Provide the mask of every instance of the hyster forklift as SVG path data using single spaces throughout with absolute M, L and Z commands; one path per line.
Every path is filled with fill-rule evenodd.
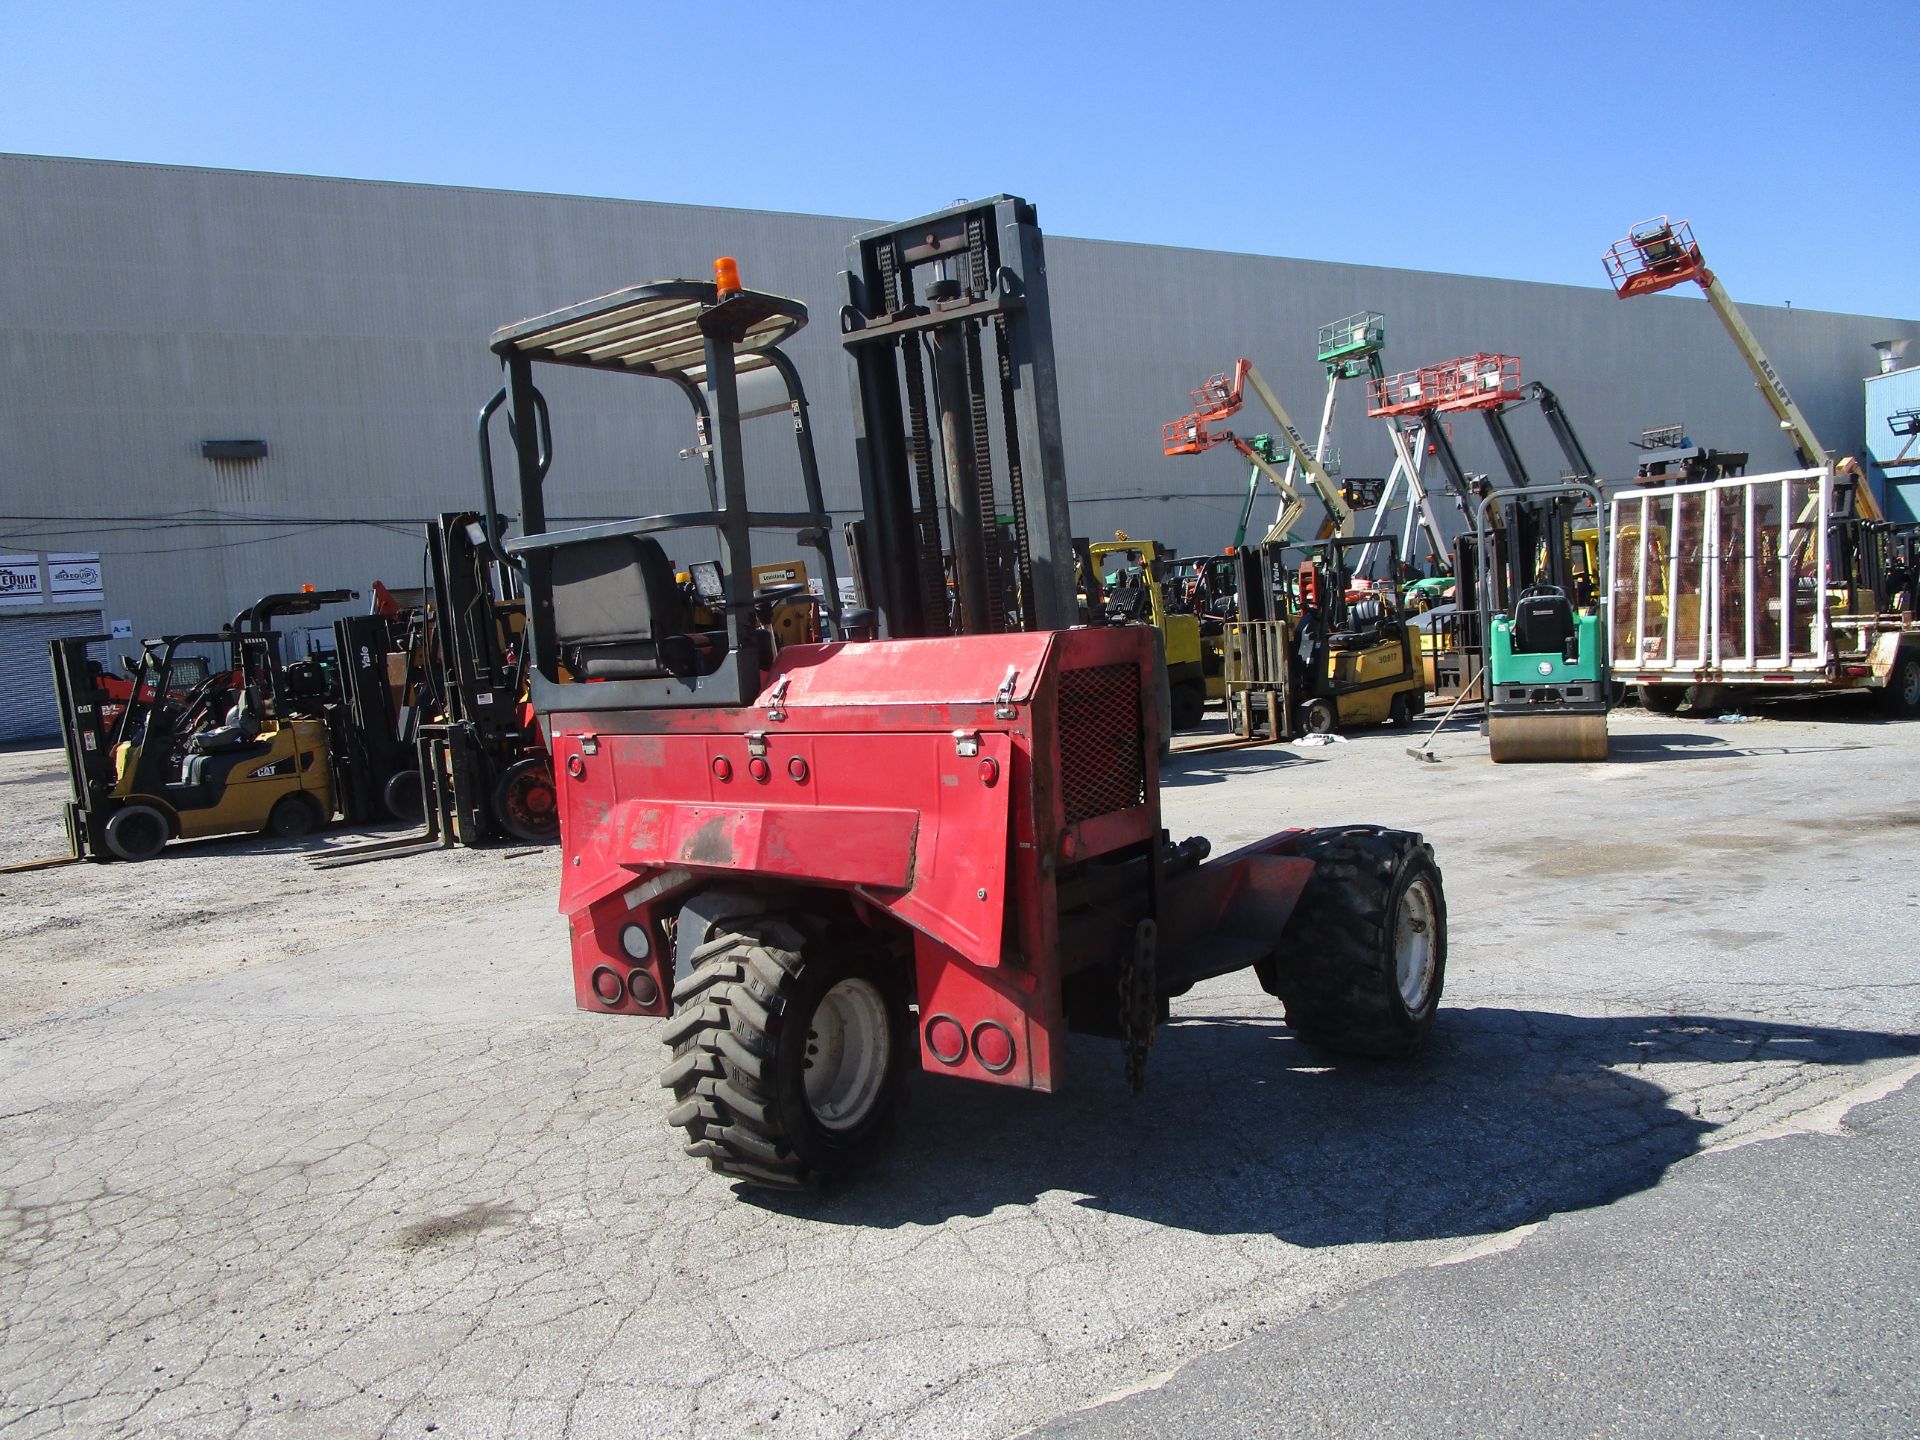
M 1172 605 L 1168 591 L 1175 556 L 1162 542 L 1135 539 L 1117 531 L 1113 541 L 1093 543 L 1088 550 L 1097 573 L 1107 622 L 1148 624 L 1163 634 L 1172 731 L 1189 731 L 1202 726 L 1207 700 L 1224 696 L 1219 658 L 1213 647 L 1203 643 L 1203 617 Z
M 909 1069 L 1046 1092 L 1063 1082 L 1070 1028 L 1119 1038 L 1135 1089 L 1170 997 L 1209 977 L 1252 966 L 1300 1034 L 1334 1049 L 1399 1056 L 1417 1047 L 1433 1023 L 1447 952 L 1441 875 L 1419 835 L 1367 826 L 1285 831 L 1209 863 L 1205 840 L 1172 841 L 1161 824 L 1151 631 L 1139 625 L 1075 627 L 1074 571 L 1042 240 L 1031 205 L 1004 195 L 855 238 L 839 327 L 851 360 L 868 551 L 866 614 L 842 609 L 801 381 L 782 345 L 808 318 L 800 302 L 743 288 L 733 260 L 716 261 L 714 280 L 642 284 L 497 330 L 523 533 L 505 545 L 526 571 L 533 698 L 551 739 L 562 818 L 561 908 L 568 918 L 577 1004 L 607 1014 L 670 1016 L 665 1084 L 689 1152 L 745 1184 L 805 1188 L 841 1173 L 876 1148 Z M 663 379 L 691 404 L 717 507 L 548 531 L 542 497 L 551 456 L 534 371 L 548 365 Z M 779 648 L 758 620 L 751 590 L 753 530 L 786 530 L 819 552 L 822 641 Z M 782 385 L 806 509 L 762 510 L 750 499 L 742 445 L 741 376 Z M 709 598 L 681 585 L 663 539 L 684 557 L 708 547 Z M 1014 516 L 1012 574 L 999 574 L 998 514 Z M 953 556 L 958 622 L 949 619 L 946 556 Z
M 143 642 L 128 697 L 113 715 L 114 699 L 87 650 L 107 636 L 75 637 L 49 642 L 72 796 L 64 811 L 72 857 L 137 861 L 153 858 L 173 839 L 262 832 L 282 837 L 303 836 L 332 819 L 341 805 L 323 694 L 315 694 L 312 671 L 282 664 L 272 620 L 353 599 L 354 591 L 307 591 L 267 596 L 220 632 L 171 636 Z M 225 666 L 210 671 L 200 647 L 224 656 Z M 179 683 L 183 673 L 206 676 L 188 691 Z

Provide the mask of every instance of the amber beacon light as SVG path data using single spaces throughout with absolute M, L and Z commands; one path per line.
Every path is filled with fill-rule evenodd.
M 737 262 L 733 257 L 720 257 L 713 262 L 714 278 L 716 290 L 720 298 L 739 292 L 742 288 Z

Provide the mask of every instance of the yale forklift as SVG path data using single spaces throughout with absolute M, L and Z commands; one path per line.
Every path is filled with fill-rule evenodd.
M 494 333 L 521 531 L 503 547 L 525 571 L 531 696 L 550 739 L 562 821 L 561 889 L 577 1004 L 602 1014 L 667 1016 L 665 1085 L 688 1152 L 745 1185 L 806 1188 L 843 1175 L 879 1146 L 910 1070 L 1048 1092 L 1064 1081 L 1069 1028 L 1117 1038 L 1135 1090 L 1170 999 L 1206 978 L 1251 966 L 1301 1037 L 1329 1049 L 1404 1056 L 1432 1027 L 1445 973 L 1446 917 L 1440 874 L 1419 835 L 1362 825 L 1286 830 L 1214 860 L 1204 839 L 1174 841 L 1162 825 L 1150 628 L 1079 625 L 1043 244 L 1032 206 L 1005 195 L 857 236 L 850 248 L 838 328 L 853 371 L 857 451 L 867 526 L 862 614 L 842 608 L 801 377 L 782 346 L 809 318 L 801 302 L 744 287 L 732 259 L 716 261 L 714 279 L 643 284 L 509 325 Z M 689 404 L 715 507 L 550 530 L 544 515 L 549 456 L 535 369 L 562 365 L 661 381 Z M 817 550 L 824 587 L 820 642 L 775 646 L 751 595 L 755 530 L 784 531 Z M 740 378 L 778 386 L 805 509 L 761 509 L 747 483 Z M 692 605 L 668 546 L 705 566 L 711 604 Z M 1012 553 L 999 546 L 998 514 L 1014 517 Z
M 1269 738 L 1279 740 L 1385 723 L 1404 728 L 1425 710 L 1426 695 L 1418 636 L 1392 580 L 1367 588 L 1356 576 L 1367 566 L 1356 558 L 1378 548 L 1390 577 L 1399 569 L 1398 539 L 1390 533 L 1333 539 L 1297 547 L 1272 540 L 1237 551 L 1239 618 L 1227 627 L 1226 671 L 1230 724 L 1242 738 L 1252 738 L 1264 708 Z
M 271 621 L 353 599 L 354 591 L 307 591 L 267 596 L 219 632 L 177 635 L 144 641 L 126 699 L 113 714 L 115 699 L 87 650 L 107 637 L 73 637 L 49 642 L 71 793 L 64 817 L 72 857 L 137 861 L 153 858 L 173 839 L 262 832 L 286 838 L 304 835 L 330 821 L 342 806 L 324 700 L 306 683 L 290 680 Z M 224 667 L 210 668 L 198 649 L 211 650 L 225 659 Z M 188 689 L 181 682 L 186 674 L 206 676 Z

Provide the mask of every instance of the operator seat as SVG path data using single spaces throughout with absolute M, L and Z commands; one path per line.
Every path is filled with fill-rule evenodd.
M 1387 620 L 1386 607 L 1378 597 L 1368 596 L 1352 602 L 1347 609 L 1346 628 L 1329 636 L 1330 648 L 1343 651 L 1366 649 L 1377 643 Z
M 197 733 L 189 740 L 189 747 L 193 754 L 203 755 L 233 752 L 251 744 L 257 739 L 262 724 L 263 708 L 258 688 L 248 685 L 228 712 L 224 725 Z
M 659 541 L 647 535 L 605 537 L 558 546 L 552 551 L 552 586 L 555 635 L 567 667 L 582 680 L 617 680 L 710 674 L 728 650 L 726 631 L 694 631 L 688 600 Z
M 258 688 L 249 685 L 238 696 L 223 725 L 197 733 L 189 739 L 187 756 L 182 767 L 181 781 L 192 786 L 203 782 L 209 762 L 217 757 L 241 754 L 256 747 L 263 719 L 264 709 Z
M 1572 606 L 1564 592 L 1553 586 L 1536 586 L 1521 593 L 1515 601 L 1511 634 L 1512 650 L 1519 654 L 1570 653 L 1575 643 L 1576 627 Z

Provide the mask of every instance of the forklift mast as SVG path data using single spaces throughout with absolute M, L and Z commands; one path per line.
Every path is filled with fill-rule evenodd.
M 1075 579 L 1043 242 L 1031 204 L 1003 195 L 857 236 L 849 247 L 841 325 L 856 397 L 855 434 L 867 531 L 856 565 L 885 635 L 896 638 L 1064 629 L 1076 623 Z M 1011 515 L 1011 574 L 1005 573 L 998 516 Z M 996 450 L 1002 461 L 1004 490 L 995 473 Z M 993 334 L 990 360 L 982 343 L 987 330 Z M 989 389 L 998 388 L 997 415 Z

